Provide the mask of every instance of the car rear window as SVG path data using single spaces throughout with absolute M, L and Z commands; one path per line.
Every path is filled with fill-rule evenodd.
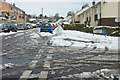
M 3 27 L 8 27 L 10 25 L 8 24 L 3 24 Z
M 50 24 L 43 24 L 43 27 L 50 27 Z

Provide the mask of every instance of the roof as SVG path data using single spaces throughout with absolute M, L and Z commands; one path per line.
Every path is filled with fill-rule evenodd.
M 32 18 L 28 20 L 32 21 L 37 20 Z
M 101 1 L 99 2 L 85 10 L 81 9 L 84 11 L 82 12 L 77 16 L 81 16 L 80 15 L 88 10 L 92 9 L 91 8 L 96 6 L 97 5 L 101 3 Z
M 65 20 L 69 20 L 73 17 L 71 16 L 69 16 L 65 18 Z

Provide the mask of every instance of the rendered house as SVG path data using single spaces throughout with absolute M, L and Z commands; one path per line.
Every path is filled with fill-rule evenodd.
M 88 24 L 90 26 L 94 26 L 92 27 L 97 26 L 120 26 L 120 21 L 119 23 L 120 15 L 120 0 L 103 0 L 95 4 L 95 2 L 93 2 L 93 5 L 85 10 L 82 10 L 86 8 L 84 8 L 80 11 L 79 11 L 80 13 L 76 16 L 74 17 L 78 17 L 77 18 L 76 22 L 79 18 L 79 23 L 84 24 Z
M 16 4 L 12 4 L 5 2 L 7 1 L 0 1 L 1 7 L 1 15 L 3 16 L 8 20 L 16 22 L 25 23 L 26 21 L 26 20 L 25 17 L 26 19 L 25 11 L 24 11 L 19 8 L 14 5 Z

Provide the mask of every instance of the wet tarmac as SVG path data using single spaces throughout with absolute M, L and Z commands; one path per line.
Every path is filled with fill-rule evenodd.
M 117 62 L 111 62 L 105 61 L 107 62 L 91 61 L 88 60 L 96 56 L 101 55 L 101 52 L 97 54 L 93 52 L 92 53 L 90 52 L 86 49 L 85 48 L 80 50 L 69 48 L 71 47 L 52 47 L 49 42 L 49 41 L 52 36 L 46 37 L 47 36 L 42 37 L 39 33 L 38 29 L 32 29 L 30 30 L 26 30 L 23 32 L 18 33 L 4 36 L 2 36 L 2 54 L 5 54 L 3 55 L 2 56 L 2 65 L 6 64 L 8 65 L 7 67 L 5 66 L 3 70 L 2 68 L 2 74 L 3 80 L 10 78 L 12 79 L 13 78 L 18 79 L 22 76 L 23 77 L 24 75 L 22 74 L 26 71 L 31 71 L 29 70 L 33 71 L 28 74 L 29 73 L 24 73 L 28 75 L 29 76 L 24 78 L 30 78 L 30 77 L 38 79 L 42 73 L 40 72 L 43 72 L 46 77 L 47 75 L 47 79 L 55 79 L 72 74 L 80 73 L 85 72 L 93 72 L 97 70 L 104 69 L 114 69 L 113 65 L 116 66 L 114 65 L 118 66 L 119 61 Z M 15 64 L 12 67 L 7 63 L 10 63 Z M 94 48 L 90 50 L 94 50 L 96 48 Z M 43 71 L 48 71 L 44 73 Z M 108 55 L 110 54 L 106 54 L 104 55 Z M 104 54 L 103 52 L 102 56 Z M 36 35 L 38 36 L 35 36 Z M 43 77 L 44 79 L 44 76 Z

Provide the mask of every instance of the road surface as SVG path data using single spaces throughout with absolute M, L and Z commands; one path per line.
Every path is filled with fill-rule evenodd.
M 22 32 L 14 33 L 16 34 L 6 35 L 2 36 L 2 65 L 4 65 L 1 76 L 3 77 L 3 80 L 7 80 L 9 78 L 14 78 L 18 80 L 25 79 L 29 79 L 27 78 L 34 79 L 41 79 L 41 78 L 53 80 L 51 79 L 57 79 L 62 77 L 63 76 L 86 72 L 93 72 L 97 70 L 104 69 L 118 69 L 118 62 L 120 61 L 103 60 L 105 59 L 101 60 L 103 55 L 104 56 L 115 56 L 117 55 L 105 53 L 107 52 L 105 51 L 97 51 L 99 52 L 95 53 L 95 47 L 92 49 L 88 49 L 87 46 L 82 49 L 78 49 L 69 47 L 52 47 L 50 41 L 50 39 L 54 36 L 45 37 L 47 36 L 42 37 L 39 33 L 40 33 L 38 28 L 34 29 L 28 30 L 26 30 Z

